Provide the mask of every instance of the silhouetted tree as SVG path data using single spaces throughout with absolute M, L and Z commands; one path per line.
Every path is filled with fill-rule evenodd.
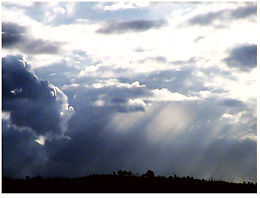
M 122 176 L 123 174 L 122 170 L 121 169 L 117 172 L 119 176 Z
M 147 171 L 144 175 L 145 177 L 152 178 L 155 176 L 153 171 L 149 170 L 147 170 Z

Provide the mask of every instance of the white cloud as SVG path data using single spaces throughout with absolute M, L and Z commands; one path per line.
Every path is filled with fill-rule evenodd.
M 141 8 L 149 6 L 149 2 L 144 2 L 140 1 L 142 2 L 120 2 L 114 3 L 111 5 L 106 5 L 105 3 L 101 3 L 97 4 L 94 8 L 96 9 L 100 9 L 106 11 L 115 11 L 120 10 Z
M 66 13 L 66 10 L 64 8 L 60 7 L 54 7 L 53 10 L 54 13 L 62 14 Z
M 8 120 L 10 117 L 10 112 L 2 112 L 2 119 Z
M 105 104 L 105 102 L 99 99 L 100 100 L 98 100 L 94 102 L 94 106 L 104 106 Z
M 143 100 L 139 99 L 129 99 L 128 102 L 129 105 L 132 106 L 140 106 L 145 107 L 146 105 L 146 104 Z
M 116 79 L 111 79 L 107 80 L 102 81 L 104 82 L 95 83 L 92 85 L 93 87 L 99 89 L 97 88 L 108 87 L 113 87 L 111 86 L 120 87 L 124 87 L 130 89 L 134 87 L 147 87 L 144 85 L 140 85 L 138 81 L 136 81 L 131 84 L 127 83 L 123 83 Z
M 75 14 L 75 4 L 76 6 L 75 2 L 68 2 L 66 5 L 66 12 L 68 16 L 71 16 Z
M 69 89 L 78 87 L 81 85 L 74 83 L 73 83 L 69 85 L 65 84 L 62 88 L 62 90 L 69 90 Z
M 106 5 L 106 7 L 105 5 L 103 9 L 106 11 L 113 11 L 123 9 L 130 9 L 134 8 L 134 7 L 133 3 L 119 2 L 120 3 L 113 4 L 110 6 Z
M 40 136 L 37 140 L 34 141 L 41 145 L 44 145 L 45 143 L 46 138 L 44 136 Z
M 179 101 L 192 100 L 196 100 L 200 99 L 196 96 L 186 96 L 182 94 L 175 92 L 177 93 L 173 93 L 168 90 L 165 88 L 161 89 L 157 89 L 150 91 L 153 93 L 153 97 L 146 98 L 149 100 L 154 101 Z

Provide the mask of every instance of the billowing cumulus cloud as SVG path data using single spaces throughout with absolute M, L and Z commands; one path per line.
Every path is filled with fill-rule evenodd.
M 99 82 L 88 85 L 82 86 L 78 85 L 78 86 L 73 85 L 69 86 L 65 85 L 63 88 L 64 92 L 71 96 L 71 102 L 77 113 L 77 107 L 81 112 L 83 108 L 96 107 L 100 109 L 104 109 L 104 113 L 108 110 L 112 112 L 128 112 L 141 111 L 145 111 L 146 103 L 142 100 L 145 96 L 147 97 L 152 96 L 152 93 L 147 89 L 145 85 L 140 85 L 138 81 L 132 82 L 131 84 L 127 83 L 123 83 L 115 79 L 111 79 L 107 80 L 103 80 Z M 84 101 L 83 106 L 80 101 Z
M 227 64 L 228 67 L 234 67 L 238 68 L 243 71 L 248 71 L 251 69 L 255 68 L 257 65 L 257 45 L 253 44 L 241 44 L 243 45 L 239 45 L 230 50 L 229 55 L 230 56 L 222 60 Z
M 105 26 L 101 28 L 96 31 L 97 33 L 106 34 L 120 34 L 128 32 L 141 32 L 146 31 L 150 29 L 157 29 L 165 25 L 167 25 L 167 22 L 164 20 L 135 20 L 131 21 L 108 21 L 103 25 Z
M 25 26 L 21 26 L 15 23 L 9 23 L 6 22 L 2 23 L 2 44 L 3 48 L 8 48 L 21 50 L 22 52 L 30 54 L 51 54 L 59 52 L 60 46 L 61 48 L 61 43 L 57 42 L 53 42 L 46 40 L 31 38 L 32 37 L 28 34 L 28 30 Z
M 27 128 L 34 131 L 39 136 L 43 136 L 50 139 L 64 137 L 65 133 L 67 130 L 67 122 L 74 112 L 73 108 L 68 106 L 68 98 L 59 88 L 43 80 L 38 79 L 38 78 L 30 68 L 30 65 L 23 61 L 23 57 L 19 55 L 15 56 L 7 56 L 2 59 L 2 82 L 3 112 L 10 112 L 10 119 L 12 124 L 18 127 Z

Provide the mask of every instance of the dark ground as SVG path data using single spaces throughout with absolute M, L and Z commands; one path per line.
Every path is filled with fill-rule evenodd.
M 6 177 L 2 177 L 2 193 L 257 193 L 257 185 L 249 182 L 239 183 L 231 183 L 223 181 L 208 180 L 202 179 L 195 179 L 192 177 L 179 177 L 175 175 L 174 177 L 168 177 L 154 176 L 154 172 L 148 172 L 142 176 L 134 175 L 130 172 L 124 171 L 116 173 L 108 175 L 93 175 L 75 178 L 42 178 L 40 175 L 32 178 L 27 177 L 26 179 L 13 179 Z

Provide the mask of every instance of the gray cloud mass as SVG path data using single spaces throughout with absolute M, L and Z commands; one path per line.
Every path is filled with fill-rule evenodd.
M 129 105 L 129 100 L 152 96 L 151 89 L 167 87 L 170 91 L 189 94 L 190 87 L 185 84 L 186 79 L 196 78 L 191 75 L 195 69 L 191 66 L 179 71 L 169 70 L 134 76 L 127 79 L 128 83 L 113 79 L 98 77 L 89 79 L 86 77 L 76 82 L 79 86 L 69 86 L 69 80 L 60 81 L 63 91 L 68 97 L 69 104 L 74 107 L 75 113 L 67 122 L 68 130 L 66 134 L 71 139 L 46 139 L 45 144 L 41 146 L 35 142 L 35 132 L 25 129 L 19 134 L 19 125 L 28 126 L 38 131 L 36 135 L 46 135 L 44 131 L 37 127 L 48 130 L 59 129 L 60 118 L 58 113 L 61 107 L 51 92 L 53 88 L 45 81 L 39 80 L 30 69 L 28 65 L 16 60 L 23 58 L 20 56 L 8 56 L 3 59 L 3 110 L 11 112 L 10 121 L 18 125 L 18 129 L 4 120 L 3 151 L 3 172 L 5 176 L 19 177 L 32 176 L 37 174 L 46 177 L 72 177 L 98 173 L 109 173 L 123 169 L 142 174 L 148 169 L 154 170 L 155 174 L 169 176 L 174 172 L 180 176 L 193 176 L 199 178 L 208 178 L 223 179 L 229 181 L 238 181 L 242 180 L 256 181 L 256 141 L 247 138 L 240 140 L 231 137 L 236 133 L 243 134 L 256 133 L 256 118 L 249 114 L 242 114 L 248 122 L 230 124 L 230 118 L 220 119 L 225 112 L 234 115 L 247 109 L 247 105 L 237 99 L 216 97 L 198 101 L 176 102 L 150 102 L 143 101 L 148 105 L 144 106 L 142 102 Z M 203 83 L 198 80 L 194 80 L 192 90 L 204 90 Z M 204 71 L 205 75 L 212 72 L 227 76 L 231 74 L 208 68 Z M 37 71 L 51 80 L 54 75 L 49 75 L 51 68 L 46 67 L 46 74 L 43 69 Z M 44 123 L 32 124 L 36 122 L 32 114 L 36 117 L 44 116 Z M 52 66 L 59 70 L 62 63 Z M 134 78 L 139 79 L 139 84 L 133 84 Z M 27 161 L 22 164 L 18 160 L 23 158 Z M 98 87 L 88 85 L 100 83 Z M 102 103 L 96 103 L 99 99 Z M 20 141 L 22 148 L 18 146 Z M 88 86 L 84 87 L 87 81 Z
M 8 23 L 4 22 L 3 24 L 2 22 L 2 47 L 5 48 L 18 49 L 25 53 L 32 54 L 49 54 L 58 53 L 62 44 L 62 43 L 57 42 L 53 42 L 46 40 L 32 38 L 27 34 L 28 32 L 28 28 L 24 26 L 21 26 L 15 23 Z
M 35 135 L 29 130 L 24 130 L 21 132 L 14 127 L 9 125 L 8 120 L 2 120 L 2 152 L 3 150 L 2 157 L 2 167 L 3 175 L 6 175 L 10 177 L 17 178 L 24 178 L 28 175 L 37 175 L 41 170 L 44 166 L 47 161 L 48 161 L 48 157 L 45 152 L 43 147 L 35 142 Z
M 46 136 L 46 138 L 52 138 L 63 137 L 67 127 L 67 122 L 73 112 L 73 108 L 68 108 L 67 96 L 58 88 L 50 84 L 46 81 L 41 80 L 36 76 L 27 63 L 23 62 L 23 57 L 19 55 L 15 56 L 7 56 L 2 59 L 2 93 L 3 103 L 2 110 L 5 112 L 10 112 L 10 122 L 18 127 L 28 127 L 34 131 L 38 135 Z M 64 115 L 60 115 L 62 111 Z
M 147 31 L 147 30 L 155 28 L 156 29 L 161 27 L 168 24 L 167 23 L 165 20 L 134 20 L 132 21 L 107 21 L 105 25 L 101 28 L 96 31 L 97 33 L 106 34 L 120 34 L 128 32 L 140 32 Z
M 234 67 L 238 68 L 243 71 L 248 71 L 251 69 L 256 68 L 257 64 L 257 45 L 253 44 L 244 44 L 237 46 L 230 50 L 229 55 L 230 56 L 222 60 L 227 64 L 228 67 Z
M 18 25 L 13 23 L 7 23 L 3 22 L 2 25 L 2 46 L 5 47 L 9 47 L 13 45 L 22 41 L 23 39 L 22 33 L 23 35 L 26 31 L 26 28 L 23 26 Z
M 199 14 L 191 18 L 188 22 L 193 25 L 197 25 L 204 26 L 211 25 L 217 20 L 221 20 L 240 19 L 247 18 L 252 16 L 256 16 L 257 12 L 257 8 L 256 4 L 252 4 L 250 3 L 245 6 L 242 6 L 235 9 L 224 9 L 219 11 L 204 13 L 206 14 Z
M 206 102 L 172 103 L 158 103 L 150 107 L 147 112 L 136 120 L 134 116 L 130 116 L 124 113 L 119 113 L 120 119 L 124 124 L 123 128 L 116 125 L 111 125 L 111 120 L 117 113 L 107 106 L 102 108 L 91 106 L 87 103 L 81 103 L 81 109 L 75 108 L 75 114 L 69 122 L 71 140 L 66 139 L 46 140 L 45 146 L 39 147 L 33 143 L 33 139 L 28 131 L 24 135 L 9 131 L 13 128 L 8 128 L 5 132 L 3 138 L 5 143 L 3 149 L 4 155 L 3 162 L 4 174 L 14 175 L 13 170 L 21 177 L 38 174 L 47 177 L 70 177 L 81 176 L 92 174 L 111 173 L 120 169 L 129 170 L 135 173 L 143 173 L 148 169 L 154 170 L 155 174 L 168 176 L 173 174 L 173 172 L 180 176 L 193 176 L 197 178 L 205 178 L 224 179 L 228 181 L 237 181 L 243 178 L 244 180 L 255 181 L 256 169 L 256 142 L 249 139 L 242 140 L 219 138 L 212 137 L 212 131 L 224 125 L 219 121 L 215 121 L 223 112 L 225 108 L 220 106 L 216 107 L 212 106 L 211 102 Z M 24 156 L 27 153 L 26 161 L 31 162 L 29 169 L 27 164 L 21 164 L 18 170 L 17 164 L 6 164 L 11 161 L 17 155 Z M 176 115 L 166 122 L 159 116 L 164 116 L 171 112 L 176 112 Z M 184 119 L 190 123 L 180 128 L 178 126 L 178 119 Z M 18 145 L 11 147 L 20 141 L 23 142 L 23 150 Z M 182 115 L 188 109 L 195 113 Z M 165 129 L 165 124 L 172 126 L 172 128 Z M 230 129 L 224 128 L 226 134 Z M 192 130 L 188 129 L 194 124 Z M 204 126 L 198 126 L 204 122 Z M 213 112 L 212 109 L 219 109 Z M 210 121 L 205 123 L 205 119 Z M 38 151 L 32 150 L 32 147 Z M 131 126 L 127 125 L 132 122 Z M 240 126 L 240 130 L 244 128 Z

